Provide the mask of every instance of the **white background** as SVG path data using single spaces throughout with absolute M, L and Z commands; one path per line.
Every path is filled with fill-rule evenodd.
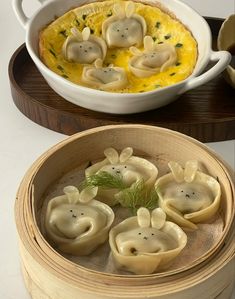
M 66 137 L 65 135 L 59 134 L 39 126 L 28 119 L 20 113 L 14 105 L 11 97 L 8 79 L 8 62 L 15 49 L 24 42 L 24 32 L 14 15 L 11 6 L 10 0 L 1 0 L 0 19 L 1 36 L 0 55 L 0 134 L 1 138 L 0 145 L 0 167 L 1 171 L 0 186 L 0 274 L 0 299 L 30 299 L 24 287 L 20 271 L 16 232 L 14 221 L 14 201 L 17 188 L 25 172 L 35 159 L 50 147 Z M 235 12 L 233 0 L 184 0 L 202 14 L 208 16 L 225 17 Z M 235 169 L 235 140 L 210 144 L 208 145 L 214 149 Z M 32 0 L 26 0 L 24 4 L 25 9 L 29 15 L 40 5 Z

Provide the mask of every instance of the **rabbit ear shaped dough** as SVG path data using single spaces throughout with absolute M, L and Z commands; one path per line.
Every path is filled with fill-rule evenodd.
M 98 62 L 95 62 L 95 66 L 87 66 L 83 68 L 82 77 L 81 79 L 83 83 L 87 84 L 89 86 L 94 88 L 98 88 L 104 90 L 112 90 L 124 88 L 128 83 L 126 73 L 124 69 L 119 67 L 115 67 L 111 65 L 107 67 L 102 67 L 99 59 Z
M 150 227 L 151 221 L 150 217 L 150 213 L 148 209 L 141 207 L 143 208 L 139 208 L 137 212 L 137 217 L 138 225 L 143 228 Z
M 90 34 L 90 29 L 86 26 L 81 33 L 76 28 L 72 28 L 71 31 L 72 35 L 67 37 L 62 49 L 62 53 L 65 59 L 69 61 L 76 62 L 82 64 L 90 64 L 94 63 L 98 59 L 104 59 L 107 51 L 107 47 L 105 41 L 101 38 Z
M 123 163 L 124 163 L 132 156 L 133 152 L 133 148 L 129 147 L 128 147 L 124 149 L 123 149 L 120 155 L 120 162 Z
M 168 67 L 174 65 L 177 59 L 177 54 L 174 46 L 168 43 L 158 44 L 154 44 L 151 36 L 145 36 L 144 41 L 144 51 L 142 52 L 135 47 L 131 47 L 130 50 L 134 56 L 130 59 L 129 64 L 129 69 L 135 76 L 140 77 L 148 77 L 156 74 L 160 72 L 165 71 Z
M 135 6 L 134 2 L 129 1 L 127 2 L 114 4 L 114 10 L 113 8 L 114 16 L 109 17 L 103 24 L 102 27 L 102 33 L 103 37 L 106 41 L 109 48 L 117 47 L 124 48 L 128 48 L 134 45 L 138 47 L 142 45 L 144 36 L 145 36 L 147 29 L 146 23 L 144 18 L 137 14 L 135 14 Z

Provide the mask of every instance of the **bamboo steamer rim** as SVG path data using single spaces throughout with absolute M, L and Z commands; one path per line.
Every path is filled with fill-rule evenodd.
M 39 230 L 35 231 L 33 218 L 30 218 L 32 222 L 28 225 L 24 221 L 24 217 L 27 217 L 30 210 L 33 211 L 32 206 L 24 204 L 24 214 L 20 216 L 20 204 L 17 199 L 15 208 L 16 216 L 16 220 L 21 241 L 24 247 L 35 259 L 40 264 L 44 264 L 46 268 L 58 275 L 59 274 L 65 279 L 71 283 L 79 284 L 88 290 L 90 287 L 90 283 L 92 280 L 92 288 L 94 287 L 94 283 L 98 283 L 100 290 L 104 291 L 104 286 L 99 284 L 99 280 L 90 278 L 89 283 L 86 279 L 86 274 L 83 278 L 84 272 L 97 276 L 97 273 L 103 277 L 102 279 L 108 277 L 112 283 L 114 278 L 119 281 L 117 289 L 119 290 L 120 286 L 126 279 L 140 282 L 139 287 L 153 282 L 156 283 L 156 277 L 162 284 L 165 278 L 155 274 L 151 275 L 139 276 L 137 277 L 133 275 L 122 277 L 118 275 L 103 273 L 87 269 L 77 265 L 67 260 L 58 254 L 55 250 L 48 246 L 41 234 Z M 95 133 L 98 131 L 127 128 L 146 129 L 154 131 L 160 131 L 166 134 L 178 136 L 191 142 L 198 146 L 198 145 L 209 153 L 214 155 L 213 152 L 199 142 L 192 138 L 176 132 L 171 131 L 171 130 L 141 125 L 115 125 L 96 128 L 79 133 L 66 139 L 50 149 L 38 159 L 28 171 L 18 191 L 18 198 L 24 197 L 27 194 L 29 196 L 32 191 L 30 187 L 36 174 L 35 170 L 40 168 L 50 156 L 54 154 L 58 150 L 64 147 L 68 142 L 75 141 L 76 139 L 86 135 Z M 224 162 L 217 156 L 213 157 L 222 165 L 221 167 L 228 177 L 234 194 L 234 188 L 232 184 L 232 180 L 227 169 L 223 166 Z M 227 259 L 223 262 L 226 264 L 234 255 L 234 246 L 225 246 L 221 252 L 223 252 L 227 248 L 229 249 Z M 51 260 L 47 254 L 42 250 L 41 245 L 44 244 L 52 254 L 55 259 Z M 32 244 L 32 238 L 40 239 L 40 243 Z M 175 272 L 174 279 L 176 279 L 178 275 L 180 281 L 183 271 L 179 274 Z M 196 268 L 193 268 L 193 271 L 203 269 L 202 264 Z M 68 268 L 68 270 L 65 266 L 61 272 L 61 265 L 62 261 Z M 186 270 L 185 269 L 185 274 L 192 272 L 192 269 Z M 180 283 L 176 286 L 180 288 L 185 288 L 185 284 L 183 287 Z M 196 277 L 195 280 L 189 282 L 191 286 L 193 282 L 197 283 Z M 76 275 L 79 269 L 79 280 Z M 232 219 L 229 224 L 230 228 L 232 225 Z M 232 245 L 229 242 L 225 245 Z M 197 277 L 201 279 L 201 274 Z M 223 263 L 218 264 L 222 267 Z M 234 209 L 232 214 L 230 215 L 234 215 Z M 204 260 L 204 264 L 208 262 Z M 214 270 L 213 266 L 210 270 Z M 213 256 L 211 261 L 214 261 Z M 209 268 L 207 264 L 207 270 Z M 214 274 L 210 272 L 212 276 Z M 174 284 L 174 290 L 176 288 Z M 27 237 L 26 239 L 22 237 Z M 38 247 L 34 245 L 39 245 Z

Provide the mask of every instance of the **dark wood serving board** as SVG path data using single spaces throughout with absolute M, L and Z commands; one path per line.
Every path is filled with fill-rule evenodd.
M 35 66 L 28 53 L 24 43 L 13 55 L 9 64 L 9 75 L 13 100 L 15 104 L 21 112 L 33 121 L 52 130 L 68 135 L 87 129 L 99 126 L 111 124 L 119 124 L 136 123 L 159 126 L 175 130 L 193 137 L 203 142 L 207 142 L 227 140 L 235 138 L 235 90 L 227 84 L 221 75 L 207 84 L 188 92 L 183 95 L 176 101 L 164 107 L 151 111 L 142 113 L 127 115 L 114 115 L 96 112 L 79 107 L 65 100 L 55 93 L 48 85 Z M 212 18 L 206 18 L 212 30 L 215 44 L 218 32 L 223 20 Z

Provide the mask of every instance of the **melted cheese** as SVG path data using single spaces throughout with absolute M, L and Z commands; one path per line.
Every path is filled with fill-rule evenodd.
M 137 93 L 156 89 L 174 84 L 187 78 L 192 72 L 195 66 L 197 59 L 197 44 L 190 31 L 187 30 L 184 25 L 163 11 L 156 7 L 140 3 L 135 3 L 135 12 L 145 19 L 147 27 L 146 34 L 151 36 L 155 43 L 168 42 L 176 47 L 177 57 L 177 61 L 174 65 L 159 73 L 147 78 L 139 78 L 130 72 L 128 65 L 129 60 L 133 57 L 129 49 L 123 48 L 116 48 L 108 49 L 104 62 L 104 66 L 113 65 L 124 68 L 126 71 L 129 84 L 124 88 L 111 91 L 118 92 Z M 53 71 L 74 83 L 85 86 L 87 85 L 81 82 L 82 73 L 84 66 L 78 63 L 70 62 L 65 60 L 62 54 L 62 47 L 66 39 L 71 34 L 70 29 L 75 27 L 81 32 L 85 26 L 90 27 L 92 34 L 102 38 L 102 23 L 106 20 L 113 14 L 113 6 L 116 1 L 112 1 L 96 2 L 82 6 L 68 12 L 57 19 L 41 31 L 39 47 L 42 61 Z M 143 45 L 138 49 L 143 50 Z

